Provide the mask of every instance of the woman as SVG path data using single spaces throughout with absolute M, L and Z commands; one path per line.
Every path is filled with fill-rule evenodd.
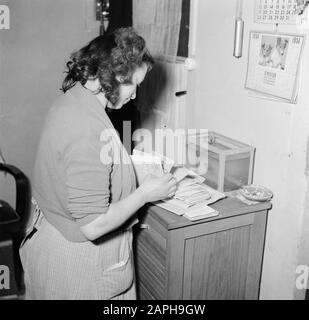
M 135 212 L 147 202 L 160 200 L 173 195 L 176 189 L 176 182 L 170 174 L 159 177 L 150 176 L 136 189 L 134 171 L 128 155 L 105 112 L 105 107 L 120 108 L 131 99 L 135 98 L 137 86 L 141 84 L 152 65 L 153 61 L 146 48 L 144 40 L 134 32 L 132 28 L 118 29 L 114 34 L 99 36 L 71 56 L 71 61 L 67 62 L 68 72 L 62 87 L 65 94 L 60 97 L 49 112 L 40 142 L 36 159 L 33 192 L 36 206 L 31 223 L 20 249 L 20 253 L 25 273 L 26 299 L 136 299 L 132 253 L 132 226 L 136 223 Z

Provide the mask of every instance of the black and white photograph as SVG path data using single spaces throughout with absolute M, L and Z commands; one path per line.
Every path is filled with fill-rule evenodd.
M 262 42 L 260 50 L 260 54 L 259 65 L 264 66 L 269 66 L 273 68 L 278 68 L 282 70 L 285 70 L 286 59 L 288 48 L 289 39 L 281 37 L 267 36 L 262 36 Z
M 6 305 L 12 313 L 36 307 L 28 301 L 104 301 L 101 305 L 70 305 L 70 310 L 90 318 L 118 318 L 188 316 L 211 319 L 218 312 L 232 312 L 239 317 L 248 315 L 239 304 L 234 311 L 220 304 L 227 300 L 255 301 L 250 312 L 263 307 L 263 300 L 309 300 L 309 95 L 308 0 L 222 0 L 0 0 L 0 309 Z M 56 305 L 49 305 L 51 314 L 57 311 Z

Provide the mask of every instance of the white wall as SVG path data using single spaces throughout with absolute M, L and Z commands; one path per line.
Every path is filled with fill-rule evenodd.
M 87 30 L 86 25 L 86 14 L 85 5 L 89 0 L 64 0 L 60 1 L 46 0 L 8 0 L 0 2 L 10 8 L 10 30 L 0 30 L 0 146 L 8 163 L 16 165 L 31 178 L 36 149 L 44 117 L 53 100 L 61 93 L 59 89 L 64 75 L 65 62 L 72 51 L 79 48 L 98 34 L 98 28 Z M 0 195 L 5 197 L 12 205 L 14 200 L 13 184 L 2 181 L 4 176 L 0 175 Z M 89 3 L 94 6 L 93 1 Z
M 253 17 L 254 0 L 244 0 L 244 9 L 245 31 L 243 56 L 240 60 L 233 57 L 234 22 L 236 9 L 236 0 L 225 0 L 221 1 L 209 0 L 198 0 L 196 42 L 196 53 L 197 69 L 191 73 L 188 110 L 189 127 L 210 129 L 255 146 L 256 150 L 254 182 L 268 187 L 274 192 L 273 207 L 269 214 L 260 299 L 292 299 L 296 297 L 301 298 L 303 294 L 295 290 L 295 269 L 297 264 L 304 264 L 304 253 L 298 261 L 300 240 L 302 231 L 307 239 L 303 223 L 306 213 L 305 197 L 307 185 L 307 178 L 305 174 L 307 139 L 309 131 L 309 96 L 307 87 L 309 82 L 309 50 L 306 44 L 304 55 L 305 59 L 301 70 L 302 84 L 298 105 L 252 98 L 244 88 L 248 54 L 248 38 L 250 30 L 274 30 L 274 26 L 253 24 Z M 279 27 L 279 31 L 300 32 L 294 26 Z

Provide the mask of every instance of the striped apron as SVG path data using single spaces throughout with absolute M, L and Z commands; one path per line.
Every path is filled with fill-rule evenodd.
M 32 221 L 27 230 L 26 235 L 20 247 L 20 255 L 24 271 L 24 278 L 26 290 L 25 299 L 55 299 L 60 300 L 67 299 L 71 300 L 80 299 L 105 300 L 121 300 L 136 299 L 132 242 L 132 229 L 117 231 L 103 237 L 96 242 L 71 242 L 64 238 L 60 232 L 47 221 L 39 207 L 35 204 Z M 115 256 L 115 252 L 120 253 Z

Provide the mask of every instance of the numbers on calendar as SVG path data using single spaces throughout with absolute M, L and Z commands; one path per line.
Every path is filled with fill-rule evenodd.
M 297 13 L 297 4 L 296 0 L 256 0 L 255 11 L 255 23 L 263 23 L 294 24 L 296 23 Z

